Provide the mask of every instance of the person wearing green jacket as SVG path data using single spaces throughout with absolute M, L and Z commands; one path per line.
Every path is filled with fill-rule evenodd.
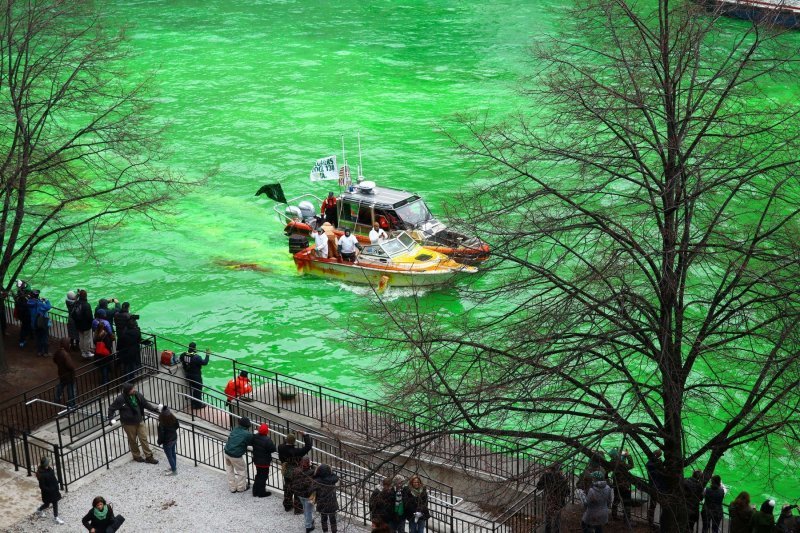
M 239 418 L 239 424 L 232 429 L 224 449 L 224 461 L 229 487 L 232 493 L 247 491 L 247 472 L 246 463 L 244 457 L 248 447 L 253 445 L 254 439 L 254 435 L 250 429 L 251 425 L 250 420 L 246 417 Z

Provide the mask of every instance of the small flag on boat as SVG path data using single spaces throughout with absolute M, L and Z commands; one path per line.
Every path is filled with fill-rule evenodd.
M 282 203 L 287 203 L 282 187 L 278 182 L 274 184 L 265 184 L 257 191 L 255 195 L 265 194 L 271 199 L 277 202 Z
M 317 160 L 310 174 L 310 181 L 334 180 L 338 179 L 338 168 L 335 154 L 334 155 Z
M 349 165 L 345 164 L 339 168 L 338 177 L 339 175 L 338 182 L 339 186 L 346 187 L 351 185 L 351 177 L 350 172 Z

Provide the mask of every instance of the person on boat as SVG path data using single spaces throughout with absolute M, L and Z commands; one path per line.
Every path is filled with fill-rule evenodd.
M 328 236 L 325 234 L 325 230 L 321 227 L 318 227 L 314 236 L 315 246 L 315 251 L 318 258 L 324 259 L 328 258 L 329 244 Z
M 337 246 L 337 240 L 334 228 L 329 222 L 325 222 L 322 226 L 322 228 L 328 240 L 328 257 L 339 260 L 339 256 Z
M 378 222 L 373 222 L 373 229 L 369 233 L 370 244 L 377 244 L 382 241 L 388 239 L 387 233 L 380 226 Z
M 343 236 L 339 238 L 337 245 L 340 256 L 345 261 L 353 263 L 356 259 L 356 250 L 361 250 L 362 247 L 355 236 L 351 235 L 350 229 L 345 229 Z
M 324 200 L 321 206 L 321 214 L 324 215 L 326 221 L 330 222 L 334 228 L 338 226 L 337 201 L 335 195 L 332 191 L 328 193 L 328 197 Z

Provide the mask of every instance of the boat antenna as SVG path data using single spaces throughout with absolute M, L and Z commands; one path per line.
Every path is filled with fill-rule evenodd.
M 363 177 L 363 173 L 362 156 L 360 140 L 360 130 L 357 131 L 359 158 L 358 177 L 360 181 Z
M 342 175 L 346 176 L 347 172 L 347 163 L 346 156 L 344 139 L 344 135 L 341 133 L 342 153 L 342 167 L 343 171 Z M 338 183 L 339 183 L 340 192 L 346 180 L 340 179 Z

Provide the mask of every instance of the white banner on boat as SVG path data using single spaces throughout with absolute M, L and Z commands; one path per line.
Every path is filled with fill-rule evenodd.
M 330 156 L 317 160 L 310 174 L 310 179 L 313 183 L 315 181 L 332 180 L 338 180 L 339 176 L 336 155 Z

